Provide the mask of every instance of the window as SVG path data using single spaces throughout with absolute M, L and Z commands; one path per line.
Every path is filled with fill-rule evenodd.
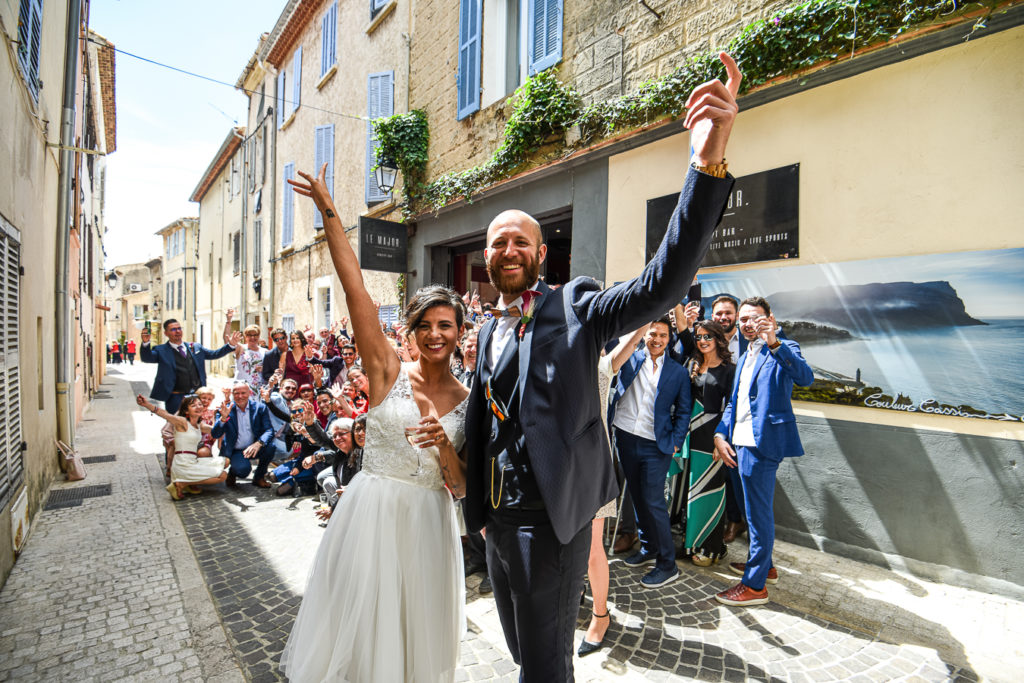
M 177 281 L 177 302 L 176 309 L 183 309 L 183 281 L 179 278 Z
M 299 108 L 301 97 L 301 77 L 302 49 L 301 44 L 296 50 L 293 60 L 293 69 L 292 82 L 293 98 L 291 110 L 292 114 Z
M 393 326 L 399 322 L 399 305 L 382 305 L 379 310 L 378 315 L 380 321 L 390 326 Z
M 333 2 L 322 19 L 321 36 L 321 70 L 320 74 L 321 78 L 336 64 L 336 53 L 337 41 L 336 37 L 337 17 L 337 2 Z
M 252 273 L 255 278 L 261 276 L 262 256 L 262 219 L 255 219 L 253 225 L 253 246 L 252 250 L 253 256 Z
M 257 121 L 263 117 L 265 104 L 265 96 L 266 84 L 267 83 L 263 82 L 260 87 L 259 97 L 257 111 Z
M 166 286 L 165 306 L 165 310 L 174 308 L 173 304 L 174 300 L 173 293 L 173 282 L 168 282 Z
M 239 230 L 233 234 L 231 238 L 232 242 L 233 260 L 233 274 L 239 276 L 241 259 L 240 236 L 241 234 Z
M 266 161 L 266 142 L 267 138 L 265 126 L 261 126 L 260 130 L 257 135 L 257 181 L 261 187 L 265 183 Z
M 229 193 L 232 198 L 240 192 L 240 179 L 239 156 L 237 153 L 232 156 L 230 174 L 230 191 Z
M 133 318 L 137 320 L 144 317 L 144 305 L 133 305 Z
M 370 0 L 370 13 L 371 19 L 382 9 L 388 5 L 392 0 Z
M 459 50 L 458 55 L 457 88 L 458 97 L 457 112 L 457 119 L 461 119 L 480 109 L 480 100 L 481 20 L 482 0 L 460 0 Z
M 281 326 L 288 334 L 295 330 L 295 315 L 283 315 L 282 318 L 282 322 Z
M 257 141 L 255 136 L 251 136 L 246 144 L 246 175 L 248 190 L 250 194 L 255 191 L 256 175 L 255 171 L 256 167 L 256 145 Z
M 390 116 L 394 113 L 393 96 L 393 89 L 394 71 L 369 74 L 368 81 L 368 116 L 371 121 L 376 118 Z M 367 121 L 367 130 L 366 163 L 365 169 L 366 185 L 366 203 L 370 204 L 390 199 L 390 193 L 382 193 L 376 182 L 374 170 L 376 163 L 376 150 L 378 145 L 371 122 Z
M 41 84 L 38 77 L 41 41 L 42 0 L 20 0 L 20 7 L 17 34 L 18 38 L 17 53 L 19 67 L 33 100 L 37 103 Z
M 332 322 L 331 315 L 331 292 L 330 288 L 320 289 L 322 320 L 321 326 L 331 327 L 330 326 Z
M 284 109 L 286 100 L 285 95 L 285 89 L 287 84 L 286 71 L 282 68 L 277 77 L 277 96 L 276 100 L 277 112 L 277 124 L 279 128 L 283 127 L 285 119 Z
M 332 198 L 334 183 L 333 173 L 334 153 L 334 124 L 323 125 L 315 128 L 315 160 L 313 172 L 318 173 L 323 164 L 328 163 L 325 175 L 325 183 Z M 314 211 L 314 228 L 323 228 L 323 215 L 318 211 Z
M 481 20 L 475 27 L 480 40 L 473 52 L 472 32 L 463 35 L 467 9 L 463 6 L 473 0 L 461 0 L 463 12 L 460 17 L 459 94 L 457 117 L 461 118 L 477 109 L 464 110 L 476 88 L 480 89 L 479 107 L 487 107 L 512 93 L 528 77 L 558 63 L 562 56 L 563 0 L 505 0 L 489 1 L 483 4 Z M 479 70 L 466 76 L 469 80 L 468 84 L 463 84 L 464 61 L 474 56 L 481 61 Z
M 281 246 L 284 248 L 290 246 L 293 241 L 294 217 L 294 197 L 295 195 L 287 181 L 294 178 L 294 162 L 289 162 L 284 165 L 283 174 L 283 178 L 282 225 Z
M 0 509 L 4 508 L 23 484 L 23 454 L 22 449 L 19 336 L 20 258 L 19 232 L 0 216 Z M 41 340 L 41 319 L 37 319 L 37 337 Z

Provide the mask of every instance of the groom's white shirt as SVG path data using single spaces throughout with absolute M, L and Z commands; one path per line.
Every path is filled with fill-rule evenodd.
M 493 372 L 496 364 L 521 320 L 519 317 L 502 316 L 497 319 L 496 324 L 489 343 L 489 351 L 487 361 L 489 370 Z M 499 297 L 498 308 L 502 310 L 507 310 L 511 307 L 516 306 L 522 310 L 523 304 L 522 295 L 509 304 L 505 304 L 503 298 Z M 539 280 L 538 280 L 527 290 L 539 290 Z

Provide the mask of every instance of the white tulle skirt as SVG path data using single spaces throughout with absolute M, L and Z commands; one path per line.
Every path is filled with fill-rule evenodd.
M 281 669 L 291 681 L 368 683 L 423 682 L 452 682 L 465 628 L 463 563 L 453 503 L 447 490 L 426 488 L 364 472 L 357 474 L 346 488 L 329 523 L 313 563 L 303 600 L 281 659 Z

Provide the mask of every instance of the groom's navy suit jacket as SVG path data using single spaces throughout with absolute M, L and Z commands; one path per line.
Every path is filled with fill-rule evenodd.
M 686 176 L 680 198 L 660 247 L 638 277 L 603 290 L 595 280 L 579 276 L 554 291 L 541 281 L 541 297 L 520 341 L 518 387 L 520 426 L 525 436 L 528 456 L 538 488 L 558 540 L 566 545 L 593 517 L 599 507 L 617 496 L 618 490 L 602 419 L 596 367 L 601 350 L 607 341 L 662 316 L 685 296 L 723 212 L 734 179 L 718 179 L 691 169 Z M 467 459 L 467 497 L 464 509 L 468 528 L 475 532 L 484 526 L 487 517 L 486 446 L 491 434 L 491 421 L 480 378 L 496 318 L 483 325 L 477 342 L 480 353 L 466 417 Z

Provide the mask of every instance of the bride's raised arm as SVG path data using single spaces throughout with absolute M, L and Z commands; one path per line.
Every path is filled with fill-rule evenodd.
M 325 183 L 326 162 L 316 178 L 301 171 L 297 173 L 304 181 L 288 179 L 296 193 L 311 198 L 322 215 L 326 239 L 333 263 L 342 285 L 350 313 L 352 328 L 359 345 L 360 356 L 370 384 L 369 406 L 374 407 L 382 401 L 397 377 L 401 362 L 382 330 L 375 305 L 366 289 L 357 257 L 350 244 Z

